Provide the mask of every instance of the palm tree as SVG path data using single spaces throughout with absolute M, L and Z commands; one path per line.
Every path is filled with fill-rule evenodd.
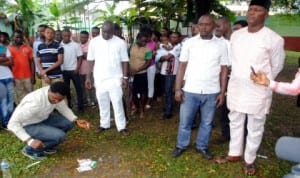
M 92 10 L 92 14 L 97 15 L 99 16 L 92 21 L 98 25 L 101 25 L 105 20 L 109 20 L 115 23 L 120 24 L 121 20 L 120 16 L 116 14 L 116 12 L 115 11 L 118 4 L 119 3 L 114 2 L 111 4 L 105 1 L 104 0 L 105 7 L 106 5 L 106 10 L 101 9 L 97 9 L 93 11 Z
M 34 0 L 15 0 L 16 3 L 11 3 L 6 1 L 3 4 L 2 8 L 4 8 L 6 14 L 11 14 L 13 15 L 13 19 L 14 29 L 17 30 L 21 30 L 24 32 L 25 36 L 25 41 L 29 42 L 29 35 L 33 33 L 32 28 L 34 26 L 36 18 L 41 15 L 41 14 L 37 12 L 38 7 L 37 4 L 38 0 L 32 1 Z

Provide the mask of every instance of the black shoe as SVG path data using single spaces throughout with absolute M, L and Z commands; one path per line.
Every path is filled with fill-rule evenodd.
M 22 152 L 23 155 L 31 159 L 36 160 L 42 160 L 46 158 L 46 157 L 43 152 L 39 153 L 30 153 L 26 151 L 25 147 L 24 147 L 21 152 Z
M 176 147 L 173 151 L 172 153 L 172 157 L 174 157 L 174 158 L 179 156 L 186 150 L 182 149 Z
M 201 154 L 204 158 L 209 160 L 213 158 L 213 156 L 208 149 L 202 149 L 204 150 L 198 149 L 196 149 L 197 152 Z
M 124 129 L 119 132 L 124 136 L 129 136 L 130 134 L 130 132 L 126 129 Z
M 95 131 L 96 133 L 100 133 L 105 132 L 103 131 L 110 129 L 108 128 L 98 127 Z

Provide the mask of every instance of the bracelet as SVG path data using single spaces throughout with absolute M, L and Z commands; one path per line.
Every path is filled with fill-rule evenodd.
M 128 76 L 123 76 L 122 78 L 126 80 L 130 79 L 129 78 Z
M 31 145 L 34 141 L 34 139 L 30 139 L 27 143 L 28 146 L 32 146 Z

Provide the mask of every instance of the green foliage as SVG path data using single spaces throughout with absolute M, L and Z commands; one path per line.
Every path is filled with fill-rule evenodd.
M 57 1 L 55 0 L 54 2 L 49 4 L 49 9 L 51 14 L 57 19 L 60 17 L 60 11 L 57 4 Z
M 116 9 L 117 4 L 114 2 L 111 4 L 107 2 L 104 2 L 107 10 L 97 9 L 91 13 L 99 16 L 92 21 L 98 25 L 102 25 L 105 20 L 109 20 L 115 23 L 120 24 L 121 21 L 120 16 L 116 15 L 115 11 Z
M 213 1 L 213 4 L 212 2 L 210 10 L 215 12 L 221 16 L 225 16 L 229 18 L 230 20 L 230 21 L 234 22 L 236 19 L 235 14 L 228 9 L 228 8 L 224 6 L 218 1 Z

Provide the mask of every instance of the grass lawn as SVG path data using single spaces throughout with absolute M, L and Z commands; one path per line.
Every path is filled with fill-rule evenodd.
M 20 151 L 24 145 L 12 134 L 4 130 L 0 130 L 0 141 L 1 145 L 0 154 L 0 158 L 7 158 L 11 164 L 11 171 L 14 177 L 23 178 L 47 177 L 51 178 L 62 177 L 72 178 L 77 177 L 148 177 L 190 177 L 233 178 L 245 177 L 242 168 L 242 162 L 220 165 L 215 164 L 213 161 L 208 161 L 202 158 L 194 149 L 194 139 L 197 132 L 193 131 L 191 145 L 187 151 L 181 156 L 175 159 L 171 157 L 171 153 L 175 145 L 178 125 L 178 106 L 176 107 L 174 117 L 169 120 L 160 120 L 162 107 L 162 103 L 155 103 L 154 107 L 148 111 L 146 119 L 140 119 L 136 117 L 131 118 L 128 128 L 132 133 L 128 138 L 118 134 L 112 121 L 112 128 L 104 133 L 100 134 L 95 133 L 93 129 L 89 131 L 84 131 L 76 127 L 68 133 L 67 140 L 58 147 L 58 152 L 30 168 L 26 170 L 26 166 L 35 162 L 22 155 Z M 287 135 L 292 136 L 300 136 L 300 109 L 296 107 L 296 97 L 274 94 L 271 113 L 268 117 L 265 129 L 264 137 L 258 154 L 266 155 L 268 159 L 257 158 L 256 164 L 258 173 L 253 177 L 272 178 L 281 177 L 290 172 L 290 169 L 293 164 L 276 158 L 274 150 L 276 140 L 281 136 Z M 297 70 L 297 60 L 299 53 L 287 52 L 288 58 L 284 70 L 279 76 L 279 80 L 290 81 Z M 220 145 L 214 144 L 213 141 L 220 136 L 220 129 L 218 125 L 218 112 L 215 119 L 217 127 L 213 129 L 211 139 L 210 150 L 217 156 L 226 154 L 228 150 L 228 144 Z M 80 173 L 77 172 L 77 159 L 82 159 L 85 158 L 90 158 L 97 161 L 97 167 L 91 171 Z M 99 123 L 98 109 L 90 109 L 80 117 L 88 119 L 93 125 L 95 129 Z

